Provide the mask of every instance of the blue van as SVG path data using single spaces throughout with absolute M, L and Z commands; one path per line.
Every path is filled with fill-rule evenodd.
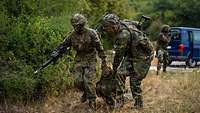
M 185 61 L 186 63 L 189 67 L 194 67 L 196 66 L 198 61 L 200 61 L 200 29 L 196 28 L 182 27 L 172 27 L 171 30 L 171 40 L 167 48 L 169 53 L 171 63 L 173 61 Z

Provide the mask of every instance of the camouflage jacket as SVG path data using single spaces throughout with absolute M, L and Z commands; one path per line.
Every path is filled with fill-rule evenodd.
M 160 33 L 158 37 L 157 44 L 157 50 L 161 49 L 166 50 L 168 45 L 170 41 L 170 36 L 163 33 Z
M 141 61 L 148 60 L 152 59 L 153 55 L 153 47 L 150 41 L 143 32 L 139 31 L 134 24 L 130 24 L 131 23 L 128 21 L 122 22 L 120 28 L 119 32 L 114 35 L 113 35 L 107 38 L 113 39 L 112 40 L 113 47 L 115 51 L 115 55 L 113 64 L 113 68 L 115 71 L 120 64 L 124 57 L 128 57 L 128 60 L 131 60 L 136 62 L 139 60 Z
M 60 47 L 71 48 L 76 51 L 75 61 L 79 62 L 82 61 L 96 61 L 96 55 L 98 51 L 99 56 L 101 59 L 105 59 L 106 57 L 105 53 L 104 52 L 103 47 L 97 34 L 95 30 L 87 28 L 82 32 L 84 33 L 80 34 L 79 34 L 74 31 L 67 37 L 65 38 L 63 42 L 60 46 Z
M 118 67 L 123 57 L 128 57 L 128 61 L 129 60 L 133 61 L 133 63 L 141 62 L 142 61 L 146 63 L 150 61 L 152 60 L 153 56 L 153 46 L 150 41 L 143 32 L 139 31 L 137 28 L 132 25 L 126 25 L 126 22 L 125 24 L 125 28 L 123 25 L 121 28 L 121 32 L 118 33 L 118 37 L 115 44 L 116 44 L 115 51 L 116 49 L 116 54 L 114 60 L 113 66 L 116 67 Z M 147 62 L 145 62 L 146 60 Z

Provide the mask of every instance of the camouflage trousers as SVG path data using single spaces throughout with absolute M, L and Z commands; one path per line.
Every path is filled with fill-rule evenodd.
M 74 64 L 74 66 L 72 74 L 75 81 L 75 87 L 76 87 L 82 91 L 83 91 L 83 95 L 86 96 L 84 97 L 90 101 L 95 101 L 96 97 L 95 89 L 95 85 L 94 82 L 95 84 L 96 66 L 96 62 L 89 62 L 79 61 Z
M 142 100 L 142 90 L 140 86 L 141 86 L 141 82 L 146 76 L 149 70 L 151 63 L 151 61 L 149 60 L 136 60 L 132 61 L 127 58 L 123 60 L 119 67 L 117 71 L 117 75 L 119 79 L 119 81 L 121 84 L 121 85 L 122 88 L 120 88 L 124 90 L 119 92 L 124 92 L 125 90 L 126 77 L 129 76 L 130 78 L 130 86 L 132 94 L 132 96 L 135 100 L 139 99 Z
M 165 50 L 159 49 L 156 54 L 157 59 L 158 58 L 157 70 L 158 72 L 161 68 L 161 67 L 163 63 L 163 71 L 166 71 L 167 66 L 169 63 L 169 56 L 167 50 Z

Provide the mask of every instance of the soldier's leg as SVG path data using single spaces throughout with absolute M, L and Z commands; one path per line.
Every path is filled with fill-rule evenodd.
M 84 91 L 83 82 L 83 78 L 82 80 L 83 76 L 83 68 L 81 63 L 78 63 L 74 65 L 74 69 L 73 70 L 72 75 L 74 79 L 74 86 L 80 90 L 83 91 L 83 94 L 80 100 L 82 101 L 80 102 L 86 102 L 86 93 Z
M 169 60 L 168 62 L 169 59 L 168 56 L 168 53 L 165 51 L 163 55 L 163 72 L 166 72 L 166 69 L 168 65 Z
M 157 56 L 158 60 L 157 67 L 157 75 L 158 75 L 160 70 L 162 66 L 163 60 L 163 51 L 162 50 L 158 50 L 158 55 Z
M 130 70 L 131 72 L 133 68 L 132 67 L 132 60 L 128 58 L 125 58 L 125 60 L 123 60 L 117 71 L 117 75 L 118 81 L 120 84 L 120 86 L 117 92 L 118 94 L 117 102 L 121 108 L 125 102 L 124 94 L 126 91 L 125 85 L 126 83 L 126 77 L 129 76 L 130 72 Z
M 90 63 L 90 65 L 86 65 L 88 66 L 84 69 L 84 74 L 83 79 L 84 83 L 84 87 L 87 99 L 89 100 L 89 105 L 92 109 L 96 110 L 96 96 L 95 87 L 96 67 L 96 63 Z
M 117 90 L 117 95 L 123 95 L 125 92 L 125 87 L 126 79 L 126 75 L 118 73 L 117 72 L 116 76 L 119 83 L 118 82 L 119 88 L 115 89 Z
M 142 94 L 141 83 L 142 81 L 146 76 L 149 70 L 151 63 L 151 61 L 137 61 L 139 62 L 134 62 L 133 64 L 134 70 L 130 75 L 130 84 L 132 95 L 135 100 L 135 104 L 134 105 L 136 109 L 142 108 L 143 106 L 143 99 Z
M 116 89 L 116 94 L 117 92 L 116 97 L 116 107 L 123 107 L 124 103 L 125 103 L 124 94 L 126 89 L 125 88 L 126 79 L 126 75 L 122 74 L 118 74 L 116 75 L 117 77 L 117 83 L 118 81 L 117 85 L 118 85 Z
M 141 80 L 139 80 L 136 76 L 135 78 L 136 74 L 132 75 L 130 77 L 130 86 L 132 94 L 132 96 L 135 101 L 134 105 L 136 109 L 144 107 L 143 106 L 143 101 L 142 94 L 142 90 L 140 86 L 141 86 Z
M 161 68 L 162 62 L 161 64 L 159 60 L 158 59 L 157 66 L 157 75 L 159 75 L 159 72 Z
M 121 84 L 122 90 L 123 92 L 121 93 L 125 93 L 126 89 L 125 88 L 126 81 L 126 77 L 129 76 L 132 71 L 133 71 L 132 60 L 131 58 L 127 58 L 126 56 L 125 60 L 123 60 L 117 71 L 117 75 Z

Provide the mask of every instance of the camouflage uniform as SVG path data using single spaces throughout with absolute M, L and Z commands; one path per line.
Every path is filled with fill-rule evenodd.
M 119 94 L 123 94 L 124 92 L 125 86 L 126 76 L 130 76 L 130 85 L 132 93 L 133 98 L 135 99 L 135 103 L 134 106 L 138 107 L 142 107 L 142 94 L 141 96 L 142 91 L 140 87 L 141 83 L 141 82 L 145 77 L 146 76 L 150 66 L 151 61 L 153 57 L 153 47 L 149 40 L 145 35 L 145 34 L 137 29 L 135 25 L 131 24 L 128 23 L 130 22 L 120 22 L 117 16 L 112 14 L 109 14 L 104 17 L 103 22 L 104 31 L 111 32 L 114 34 L 112 38 L 114 43 L 114 48 L 116 53 L 114 59 L 113 66 L 113 70 L 118 80 L 120 86 L 122 87 L 118 89 Z M 109 29 L 108 25 L 113 26 L 110 28 L 114 28 L 112 32 L 112 30 L 106 30 Z M 112 20 L 117 22 L 112 24 Z M 113 27 L 118 27 L 116 28 Z
M 163 25 L 161 29 L 161 31 L 158 38 L 157 43 L 156 57 L 158 58 L 157 70 L 157 74 L 158 74 L 160 69 L 161 69 L 161 65 L 163 62 L 163 72 L 166 72 L 166 68 L 169 62 L 169 57 L 167 49 L 167 47 L 170 41 L 170 34 L 169 36 L 170 32 L 169 34 L 170 28 L 171 27 L 167 25 Z
M 74 30 L 64 41 L 61 45 L 67 48 L 71 48 L 76 51 L 76 54 L 74 64 L 74 68 L 72 74 L 75 80 L 75 86 L 77 87 L 84 92 L 81 101 L 84 102 L 88 99 L 89 101 L 89 106 L 93 108 L 96 108 L 96 104 L 95 100 L 96 100 L 95 86 L 94 82 L 96 73 L 96 66 L 97 58 L 96 60 L 97 51 L 102 61 L 102 64 L 104 67 L 107 66 L 106 60 L 106 57 L 104 53 L 103 48 L 100 42 L 99 38 L 97 34 L 93 29 L 85 28 L 84 26 L 86 22 L 86 21 L 85 17 L 79 14 L 75 14 L 71 21 L 72 24 L 74 28 Z

